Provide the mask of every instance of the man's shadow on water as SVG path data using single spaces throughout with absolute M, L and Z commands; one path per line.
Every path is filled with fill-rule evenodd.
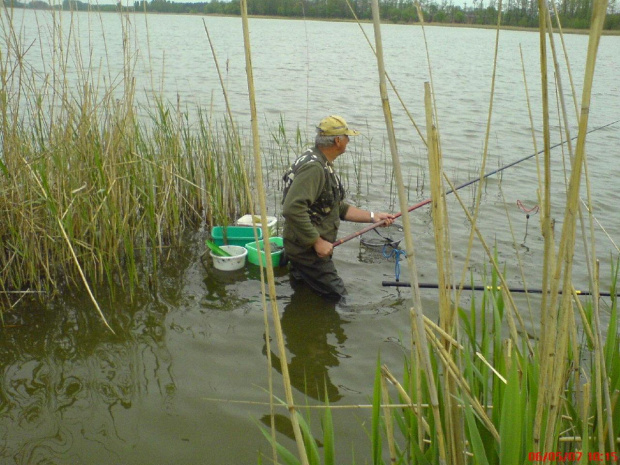
M 330 403 L 337 401 L 342 398 L 337 386 L 331 382 L 328 371 L 330 367 L 339 366 L 339 359 L 344 356 L 339 352 L 339 348 L 347 339 L 342 326 L 346 321 L 342 320 L 336 309 L 336 303 L 328 301 L 314 293 L 309 287 L 300 283 L 294 286 L 294 290 L 289 303 L 285 306 L 281 320 L 281 326 L 285 339 L 285 343 L 291 357 L 288 368 L 292 386 L 308 396 L 324 402 L 326 393 Z M 272 366 L 281 374 L 281 359 L 274 352 L 275 348 L 272 344 L 271 349 Z M 329 342 L 329 337 L 332 333 L 335 338 L 337 345 Z M 266 356 L 266 345 L 262 351 Z

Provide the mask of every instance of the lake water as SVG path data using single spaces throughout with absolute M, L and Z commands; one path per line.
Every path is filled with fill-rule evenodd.
M 268 371 L 258 269 L 249 266 L 235 274 L 208 270 L 201 264 L 205 232 L 190 233 L 176 258 L 162 268 L 158 290 L 137 295 L 134 303 L 120 293 L 117 302 L 99 301 L 120 334 L 113 336 L 103 330 L 86 295 L 68 293 L 47 306 L 30 304 L 7 316 L 0 343 L 0 461 L 4 464 L 256 464 L 259 451 L 271 452 L 257 425 L 268 422 Z M 269 133 L 281 121 L 292 139 L 296 128 L 310 142 L 315 124 L 327 114 L 340 114 L 363 133 L 337 162 L 354 202 L 365 209 L 397 211 L 379 93 L 376 61 L 358 25 L 352 23 L 251 19 L 250 25 L 259 122 L 267 160 L 272 160 Z M 276 272 L 278 298 L 297 403 L 318 403 L 326 384 L 332 405 L 368 404 L 378 355 L 399 376 L 409 341 L 409 292 L 381 286 L 381 280 L 394 280 L 394 263 L 354 239 L 336 248 L 335 262 L 353 297 L 347 305 L 329 305 L 303 289 L 293 290 L 284 269 Z M 250 126 L 241 19 L 166 15 L 132 16 L 75 14 L 72 32 L 79 38 L 86 66 L 98 71 L 107 84 L 121 81 L 123 61 L 123 29 L 130 32 L 130 48 L 140 96 L 156 91 L 193 112 L 199 106 L 223 117 L 224 100 L 204 27 L 206 23 L 216 51 L 235 117 L 248 135 Z M 435 27 L 408 26 L 387 25 L 382 28 L 387 70 L 411 114 L 424 132 L 423 83 L 431 78 L 424 43 L 428 44 L 445 168 L 456 185 L 478 176 L 485 139 L 496 35 L 494 30 Z M 501 31 L 487 169 L 492 170 L 542 149 L 538 32 Z M 518 251 L 531 287 L 538 288 L 543 246 L 537 214 L 528 220 L 516 201 L 532 209 L 538 202 L 534 158 L 489 179 L 485 185 L 479 226 L 489 243 L 496 245 L 510 285 L 523 286 L 514 250 Z M 595 216 L 616 244 L 620 239 L 618 164 L 620 127 L 618 123 L 588 135 L 588 157 Z M 591 130 L 620 119 L 620 37 L 602 37 L 590 113 Z M 425 148 L 393 92 L 390 98 L 410 205 L 429 196 Z M 339 463 L 363 462 L 371 449 L 363 428 L 370 415 L 369 410 L 335 410 Z M 15 10 L 14 23 L 26 44 L 33 43 L 26 56 L 33 67 L 44 70 L 50 42 L 51 13 Z M 420 282 L 435 282 L 432 224 L 428 207 L 411 213 Z M 452 196 L 449 201 L 454 268 L 460 277 L 469 233 L 467 220 Z M 564 38 L 577 92 L 582 87 L 588 36 L 569 35 Z M 553 149 L 553 213 L 559 233 L 564 204 L 563 153 L 560 147 Z M 602 279 L 608 284 L 611 258 L 619 252 L 600 227 L 595 232 Z M 585 289 L 587 282 L 579 237 L 574 286 Z M 489 262 L 477 244 L 469 265 L 477 279 Z M 532 107 L 537 143 L 533 144 L 524 89 L 521 54 Z M 423 291 L 424 313 L 436 318 L 436 290 Z M 283 398 L 277 358 L 273 369 L 275 393 Z M 266 171 L 267 180 L 278 179 L 281 169 L 271 165 Z M 270 192 L 270 214 L 277 215 L 277 192 Z M 561 75 L 565 94 L 569 97 L 569 78 L 563 65 Z M 360 225 L 342 224 L 341 237 L 356 230 Z M 561 141 L 557 123 L 553 123 L 552 144 Z M 471 206 L 474 187 L 460 191 Z M 576 135 L 575 111 L 570 111 L 571 135 Z M 72 17 L 62 14 L 63 27 L 68 31 Z M 536 302 L 531 330 L 536 331 Z M 77 73 L 75 63 L 69 63 L 69 72 Z M 371 25 L 362 26 L 372 39 Z M 409 279 L 404 265 L 401 280 Z

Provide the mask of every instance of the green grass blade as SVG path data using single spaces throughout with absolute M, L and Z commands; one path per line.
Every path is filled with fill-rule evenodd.
M 413 462 L 421 465 L 432 465 L 431 462 L 427 459 L 416 441 L 411 441 L 412 450 L 417 462 Z
M 328 399 L 326 402 L 327 407 L 322 419 L 323 439 L 324 465 L 335 465 L 335 445 L 333 421 Z M 327 399 L 327 393 L 325 398 Z
M 501 410 L 500 423 L 500 463 L 503 465 L 520 465 L 523 461 L 523 457 L 521 457 L 523 414 L 521 392 L 520 387 L 517 361 L 513 360 L 509 373 L 508 379 L 508 383 L 505 389 Z
M 617 365 L 620 361 L 617 359 L 618 351 L 617 329 L 618 327 L 617 306 L 614 298 L 614 300 L 611 311 L 608 328 L 607 337 L 604 348 L 605 362 L 607 370 L 612 380 L 618 375 L 617 370 L 618 369 Z M 618 387 L 612 385 L 612 389 Z M 620 376 L 618 376 L 618 380 L 620 380 Z
M 371 436 L 373 465 L 380 465 L 383 463 L 381 459 L 382 455 L 382 445 L 380 429 L 381 420 L 380 416 L 381 408 L 382 391 L 381 386 L 381 366 L 380 357 L 378 357 L 374 383 L 372 417 L 372 432 Z
M 278 454 L 286 465 L 301 465 L 301 462 L 287 449 L 282 445 L 272 438 L 270 431 L 266 428 L 260 425 L 259 426 L 260 430 L 270 443 L 275 446 L 276 450 Z
M 297 413 L 298 422 L 303 435 L 306 452 L 308 456 L 308 460 L 310 465 L 320 465 L 320 457 L 317 443 L 313 436 L 308 424 L 301 414 Z
M 5 164 L 0 159 L 0 169 L 8 179 L 9 176 L 9 171 Z
M 473 464 L 484 465 L 489 465 L 486 455 L 486 453 L 483 442 L 478 429 L 478 425 L 476 422 L 471 405 L 467 405 L 465 409 L 465 415 L 471 448 L 471 452 L 473 453 L 474 460 Z
M 231 257 L 232 255 L 217 245 L 213 242 L 209 240 L 206 240 L 206 244 L 208 247 L 215 255 L 223 257 Z

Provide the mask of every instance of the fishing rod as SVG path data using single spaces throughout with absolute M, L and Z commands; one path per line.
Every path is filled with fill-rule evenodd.
M 487 290 L 502 290 L 501 286 L 462 285 L 461 289 L 466 290 L 482 291 Z M 525 293 L 540 294 L 544 293 L 542 289 L 536 289 L 514 288 L 511 287 L 506 290 L 516 293 Z M 382 284 L 385 287 L 411 287 L 411 284 L 407 282 L 393 281 L 383 281 Z M 417 287 L 427 289 L 438 289 L 440 285 L 429 283 L 419 283 Z M 575 290 L 576 295 L 589 296 L 593 294 L 589 291 L 585 291 Z M 599 292 L 598 296 L 603 296 L 608 297 L 615 294 Z M 453 286 L 446 286 L 446 288 L 453 289 Z M 562 291 L 558 292 L 562 294 Z
M 484 175 L 466 182 L 450 190 L 446 191 L 446 195 L 461 189 L 514 166 L 535 156 L 544 153 L 544 148 L 542 150 L 503 166 Z M 375 223 L 363 228 L 362 229 L 336 241 L 332 245 L 335 247 L 378 227 L 384 224 L 385 220 L 380 221 L 382 222 Z M 407 211 L 411 212 L 428 204 L 433 200 L 429 198 L 410 207 Z M 585 133 L 588 134 L 600 130 L 620 122 L 620 120 L 615 121 L 588 131 Z M 569 142 L 567 141 L 563 141 L 549 147 L 550 150 Z M 402 211 L 394 215 L 395 219 L 402 216 Z M 578 136 L 574 136 L 569 140 L 574 140 L 578 138 Z

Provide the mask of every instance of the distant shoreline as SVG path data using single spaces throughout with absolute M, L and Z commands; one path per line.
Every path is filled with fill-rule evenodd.
M 277 16 L 271 15 L 247 15 L 252 19 L 273 19 L 307 21 L 316 21 L 339 22 L 371 24 L 372 20 L 359 19 L 361 20 L 336 18 L 300 17 Z M 463 28 L 496 29 L 498 25 L 471 24 L 463 23 L 426 22 L 422 25 L 434 27 L 438 26 Z M 203 13 L 180 13 L 183 15 L 193 16 L 222 17 L 241 18 L 239 15 L 230 15 L 214 13 L 209 14 Z M 528 32 L 538 31 L 538 28 L 534 28 L 515 26 L 500 25 L 500 30 L 508 30 Z M 573 34 L 588 35 L 590 30 L 586 29 L 562 28 L 562 33 Z M 421 22 L 411 23 L 398 23 L 390 21 L 382 21 L 382 24 L 386 24 L 406 26 L 422 26 Z M 601 35 L 609 35 L 613 36 L 620 35 L 620 30 L 603 30 Z M 149 14 L 178 14 L 176 13 L 147 12 Z M 553 32 L 559 33 L 558 29 L 554 27 Z M 144 11 L 135 11 L 135 13 L 144 13 Z
M 423 24 L 419 22 L 413 23 L 399 23 L 388 21 L 382 21 L 383 24 L 406 26 L 444 27 L 467 28 L 492 29 L 496 29 L 498 25 L 471 24 L 463 23 L 454 23 L 426 22 Z M 248 16 L 253 19 L 272 19 L 295 20 L 317 21 L 338 22 L 359 22 L 365 24 L 371 24 L 372 20 L 362 20 L 335 18 L 309 18 L 278 16 L 252 15 Z M 538 31 L 538 28 L 533 28 L 516 26 L 500 25 L 500 30 L 509 30 L 527 32 L 531 32 Z M 572 34 L 589 35 L 590 29 L 562 28 L 562 33 Z M 620 30 L 603 30 L 601 35 L 620 35 Z M 209 14 L 202 14 L 202 16 L 235 17 L 240 17 L 237 15 Z M 554 28 L 553 33 L 559 33 L 558 29 Z M 186 15 L 194 15 L 189 13 Z
M 382 24 L 386 24 L 406 26 L 418 26 L 468 28 L 489 29 L 496 29 L 498 25 L 490 24 L 478 24 L 446 22 L 423 22 L 405 23 L 382 20 Z M 325 18 L 315 17 L 303 17 L 268 15 L 254 15 L 250 14 L 249 17 L 253 19 L 274 19 L 287 20 L 341 22 L 370 24 L 373 21 L 366 19 Z M 240 18 L 240 15 L 234 14 L 210 13 L 197 13 L 148 11 L 138 10 L 124 10 L 125 13 L 167 15 Z M 500 30 L 506 30 L 528 32 L 538 31 L 538 27 L 528 27 L 505 25 L 500 25 Z M 562 33 L 570 34 L 589 35 L 590 29 L 562 28 Z M 108 8 L 103 9 L 94 9 L 89 11 L 81 10 L 73 10 L 77 12 L 100 13 L 117 13 L 119 12 Z M 43 8 L 14 6 L 16 8 L 39 11 L 62 11 L 52 8 Z M 602 30 L 602 36 L 620 36 L 620 30 Z M 559 33 L 558 29 L 554 26 L 553 33 Z

